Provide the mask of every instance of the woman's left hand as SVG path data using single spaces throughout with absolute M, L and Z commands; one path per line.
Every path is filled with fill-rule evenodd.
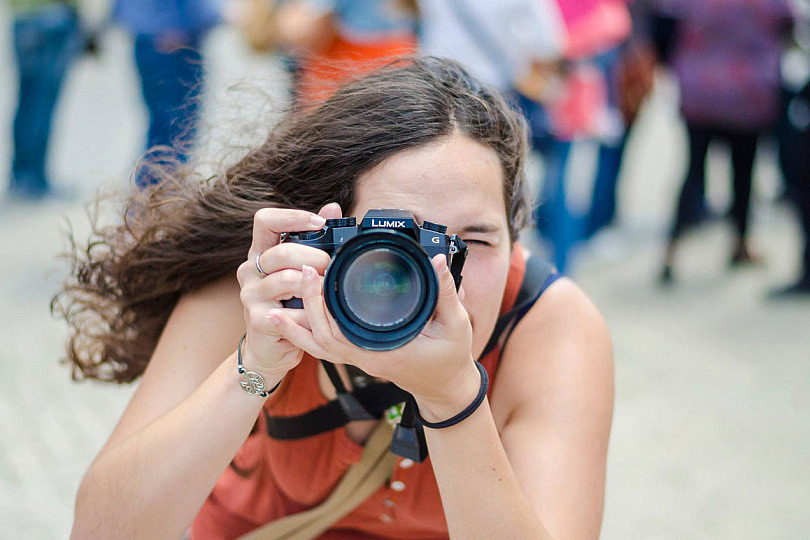
M 323 295 L 323 279 L 314 268 L 307 266 L 302 267 L 303 277 L 302 298 L 309 329 L 298 324 L 281 310 L 271 311 L 271 318 L 285 338 L 314 357 L 338 364 L 353 364 L 368 374 L 392 382 L 415 397 L 420 408 L 420 413 L 429 421 L 442 420 L 462 410 L 479 391 L 480 376 L 474 364 L 472 354 L 472 329 L 469 317 L 456 292 L 455 284 L 444 255 L 436 255 L 431 261 L 438 279 L 439 292 L 436 309 L 432 317 L 417 337 L 402 347 L 389 351 L 371 351 L 357 347 L 345 338 L 326 307 Z

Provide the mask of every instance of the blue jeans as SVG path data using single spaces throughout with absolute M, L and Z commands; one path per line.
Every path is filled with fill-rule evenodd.
M 618 181 L 630 126 L 625 126 L 625 131 L 617 140 L 608 142 L 601 142 L 599 146 L 597 166 L 594 181 L 591 206 L 585 219 L 583 237 L 587 239 L 613 222 L 616 214 Z M 593 60 L 605 76 L 607 82 L 608 96 L 608 101 L 612 107 L 617 107 L 618 97 L 615 82 L 621 56 L 621 50 L 617 47 L 602 53 Z
M 519 94 L 514 97 L 519 111 L 524 115 L 530 130 L 530 142 L 533 149 L 542 157 L 544 168 L 543 190 L 540 196 L 540 200 L 534 211 L 537 234 L 547 239 L 552 245 L 554 263 L 558 271 L 562 273 L 566 270 L 570 250 L 575 246 L 579 239 L 580 220 L 570 213 L 566 193 L 566 180 L 565 175 L 572 143 L 557 138 L 550 133 L 548 116 L 542 106 Z
M 140 35 L 135 38 L 135 61 L 140 76 L 142 93 L 149 115 L 149 124 L 146 143 L 147 154 L 142 165 L 136 173 L 136 182 L 139 187 L 144 187 L 151 183 L 155 183 L 160 180 L 148 170 L 150 164 L 171 164 L 174 160 L 184 164 L 189 158 L 189 148 L 195 137 L 200 114 L 199 98 L 204 76 L 202 57 L 199 51 L 202 35 L 189 35 L 181 47 L 169 51 L 161 50 L 159 36 Z
M 18 102 L 13 125 L 13 150 L 11 178 L 9 184 L 9 193 L 19 197 L 36 199 L 47 195 L 49 187 L 46 171 L 46 158 L 53 113 L 67 69 L 79 52 L 81 38 L 76 11 L 62 3 L 20 16 L 13 23 L 14 52 L 19 70 L 19 85 Z

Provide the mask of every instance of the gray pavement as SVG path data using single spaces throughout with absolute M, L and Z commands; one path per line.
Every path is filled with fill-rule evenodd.
M 684 164 L 684 141 L 671 82 L 663 77 L 634 134 L 622 178 L 621 222 L 578 253 L 575 278 L 602 310 L 612 330 L 616 359 L 616 405 L 608 468 L 608 483 L 603 537 L 608 539 L 733 538 L 808 538 L 810 526 L 810 302 L 769 303 L 762 299 L 768 287 L 790 279 L 798 258 L 799 235 L 789 211 L 771 202 L 779 181 L 772 156 L 765 152 L 757 164 L 753 241 L 768 259 L 765 267 L 731 272 L 725 267 L 732 237 L 725 224 L 715 224 L 687 238 L 678 263 L 679 285 L 663 292 L 654 283 L 665 230 Z M 69 535 L 75 491 L 82 474 L 105 439 L 134 388 L 71 382 L 69 370 L 58 363 L 67 331 L 48 314 L 48 303 L 67 270 L 56 255 L 67 247 L 64 231 L 69 219 L 79 239 L 88 233 L 83 206 L 98 186 L 124 187 L 126 170 L 137 155 L 145 122 L 125 37 L 114 33 L 107 38 L 101 59 L 81 61 L 70 76 L 55 126 L 52 167 L 57 185 L 74 190 L 74 202 L 0 207 L 0 497 L 0 538 L 60 538 Z M 275 74 L 272 62 L 248 56 L 231 32 L 220 31 L 209 48 L 214 94 L 222 92 L 240 77 Z M 10 123 L 14 106 L 13 70 L 5 23 L 7 15 L 0 10 L 0 119 L 0 170 L 8 170 Z M 721 209 L 728 201 L 726 154 L 714 150 L 710 165 L 710 200 Z M 593 149 L 578 147 L 571 173 L 574 200 L 584 204 Z M 209 107 L 209 124 L 228 134 L 234 126 L 217 118 L 233 118 L 233 107 Z M 238 103 L 240 114 L 250 110 L 249 99 Z

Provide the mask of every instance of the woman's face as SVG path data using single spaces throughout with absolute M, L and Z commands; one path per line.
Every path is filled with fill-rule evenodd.
M 473 353 L 476 358 L 486 345 L 497 318 L 508 272 L 511 249 L 503 193 L 503 175 L 497 155 L 493 149 L 460 134 L 454 134 L 427 145 L 393 155 L 359 179 L 355 205 L 349 213 L 359 219 L 370 209 L 402 209 L 411 211 L 420 224 L 425 220 L 447 225 L 447 234 L 457 234 L 469 245 L 469 253 L 463 269 L 464 305 L 471 319 L 473 331 Z

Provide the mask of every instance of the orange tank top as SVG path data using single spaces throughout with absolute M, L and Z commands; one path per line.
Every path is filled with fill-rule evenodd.
M 273 520 L 314 507 L 327 498 L 348 468 L 361 459 L 362 447 L 350 439 L 343 428 L 298 440 L 277 440 L 267 436 L 264 415 L 260 415 L 257 428 L 236 454 L 232 466 L 226 469 L 194 520 L 191 530 L 192 540 L 232 539 Z M 339 521 L 319 538 L 326 540 L 377 538 L 408 539 L 436 539 L 449 537 L 437 485 L 429 458 L 421 464 L 399 458 L 390 480 L 368 499 Z M 292 416 L 302 414 L 328 403 L 318 384 L 318 361 L 306 354 L 301 363 L 288 373 L 278 391 L 269 398 L 265 406 L 272 416 Z M 512 256 L 501 308 L 503 314 L 513 306 L 525 272 L 524 251 L 516 244 Z M 480 361 L 494 382 L 501 351 L 496 347 Z

